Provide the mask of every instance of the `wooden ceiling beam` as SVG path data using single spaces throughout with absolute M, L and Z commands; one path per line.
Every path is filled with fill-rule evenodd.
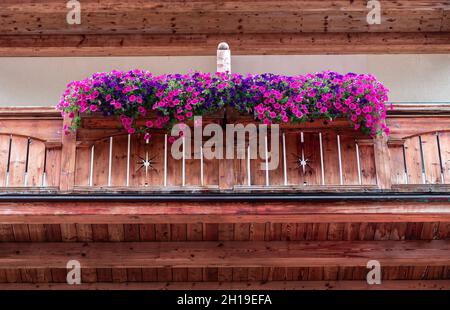
M 52 202 L 0 202 L 0 223 L 19 224 L 54 224 L 71 223 L 102 224 L 141 223 L 243 223 L 255 222 L 262 223 L 268 222 L 287 223 L 331 223 L 354 222 L 423 222 L 450 221 L 450 201 L 436 202 L 425 201 L 415 202 L 384 201 L 376 202 L 352 202 L 348 201 L 315 203 L 311 202 L 285 203 L 255 202 L 218 203 L 168 202 L 67 202 L 56 201 Z
M 110 283 L 103 282 L 91 283 L 83 283 L 79 285 L 70 285 L 66 283 L 0 283 L 0 290 L 105 290 L 240 290 L 340 290 L 444 290 L 450 290 L 450 280 L 383 280 L 381 285 L 370 285 L 365 281 L 358 281 L 283 281 L 245 282 L 247 281 L 223 282 L 144 282 Z
M 136 242 L 116 243 L 112 242 L 100 243 L 34 243 L 0 243 L 0 267 L 5 268 L 65 268 L 68 260 L 78 260 L 83 268 L 169 268 L 230 267 L 329 267 L 335 266 L 344 267 L 366 266 L 368 261 L 374 259 L 378 260 L 382 266 L 441 266 L 449 264 L 450 252 L 450 240 L 435 240 L 431 241 L 319 241 L 311 242 L 289 241 L 273 241 L 267 242 L 259 241 L 201 242 Z
M 383 1 L 381 7 L 381 23 L 377 25 L 369 25 L 366 20 L 369 11 L 365 0 L 287 1 L 275 1 L 263 0 L 247 1 L 243 0 L 227 1 L 198 0 L 194 1 L 160 1 L 82 0 L 81 15 L 82 21 L 80 25 L 69 25 L 66 21 L 67 10 L 65 1 L 49 0 L 26 0 L 22 1 L 4 0 L 0 3 L 0 34 L 77 34 L 110 33 L 190 34 L 233 33 L 238 34 L 247 33 L 346 32 L 418 32 L 443 31 L 447 28 L 446 15 L 450 9 L 449 1 L 409 1 L 405 0 Z
M 216 35 L 27 35 L 23 36 L 7 35 L 0 35 L 0 56 L 6 57 L 31 56 L 177 56 L 188 55 L 193 56 L 212 55 L 212 51 L 216 50 L 218 43 L 224 41 L 228 42 L 234 55 L 255 55 L 276 54 L 280 55 L 299 54 L 397 54 L 412 53 L 416 54 L 425 53 L 450 53 L 450 33 L 302 33 L 292 34 Z

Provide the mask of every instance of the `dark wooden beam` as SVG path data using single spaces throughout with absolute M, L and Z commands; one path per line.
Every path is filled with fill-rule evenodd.
M 450 240 L 435 240 L 431 241 L 318 241 L 312 242 L 286 241 L 273 241 L 269 242 L 257 241 L 204 242 L 134 242 L 116 243 L 112 242 L 104 243 L 0 243 L 0 267 L 5 268 L 65 268 L 68 261 L 73 259 L 78 260 L 83 268 L 148 268 L 223 267 L 313 267 L 334 266 L 345 267 L 366 266 L 368 261 L 374 259 L 378 260 L 382 266 L 443 266 L 449 263 L 450 255 Z
M 370 285 L 363 281 L 280 281 L 258 282 L 247 282 L 243 281 L 237 282 L 138 282 L 116 283 L 83 283 L 80 285 L 71 285 L 64 283 L 0 283 L 0 290 L 411 290 L 450 290 L 450 280 L 385 280 L 379 285 Z
M 296 222 L 301 223 L 376 222 L 425 222 L 450 221 L 450 202 L 446 201 L 438 202 L 400 202 L 396 201 L 364 202 L 350 202 L 346 201 L 314 203 L 305 201 L 296 203 L 292 202 L 215 202 L 182 202 L 113 202 L 56 202 L 0 202 L 0 223 L 22 224 L 85 223 L 89 224 L 98 223 L 181 223 L 245 223 L 254 222 L 263 223 L 267 222 L 288 223 Z
M 235 34 L 187 35 L 171 34 L 167 35 L 141 34 L 124 34 L 60 35 L 0 35 L 0 56 L 147 56 L 176 55 L 213 55 L 219 42 L 226 41 L 231 47 L 233 55 L 254 55 L 277 54 L 281 55 L 298 54 L 393 54 L 416 53 L 450 53 L 450 34 L 442 32 L 425 33 L 298 33 L 283 33 Z
M 444 1 L 435 0 L 425 1 L 411 1 L 407 0 L 383 1 L 381 7 L 381 24 L 369 25 L 366 20 L 369 12 L 366 0 L 282 1 L 259 0 L 253 1 L 220 1 L 206 0 L 184 1 L 146 1 L 130 0 L 125 2 L 120 0 L 83 0 L 81 8 L 81 25 L 69 25 L 66 21 L 67 10 L 65 1 L 51 0 L 3 0 L 0 4 L 0 33 L 17 35 L 30 34 L 75 34 L 110 33 L 190 34 L 233 33 L 237 34 L 272 33 L 328 32 L 434 32 L 450 30 L 446 19 L 450 5 Z

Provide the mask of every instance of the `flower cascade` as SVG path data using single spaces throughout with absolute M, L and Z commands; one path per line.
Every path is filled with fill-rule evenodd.
M 333 120 L 337 118 L 347 118 L 355 128 L 373 136 L 383 133 L 389 134 L 389 128 L 385 125 L 387 94 L 388 90 L 371 75 L 350 73 L 344 75 L 329 71 L 312 74 L 293 76 L 287 76 L 271 74 L 246 75 L 223 73 L 207 73 L 193 72 L 186 74 L 170 74 L 155 76 L 149 72 L 136 69 L 128 72 L 118 71 L 96 73 L 84 80 L 71 82 L 63 94 L 57 108 L 72 120 L 71 125 L 64 128 L 66 132 L 74 130 L 80 125 L 81 114 L 102 113 L 106 116 L 117 116 L 129 134 L 144 133 L 148 139 L 151 128 L 164 128 L 169 129 L 176 123 L 181 123 L 192 120 L 196 116 L 203 116 L 228 106 L 233 107 L 241 113 L 251 114 L 258 121 L 266 124 L 277 123 L 297 123 L 322 119 Z M 145 125 L 137 125 L 137 119 L 146 119 Z

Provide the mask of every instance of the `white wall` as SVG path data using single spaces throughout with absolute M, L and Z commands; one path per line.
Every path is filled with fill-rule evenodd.
M 343 73 L 351 71 L 359 73 L 372 73 L 390 89 L 390 102 L 450 102 L 450 55 L 315 55 L 313 56 L 233 56 L 232 61 L 232 71 L 240 73 L 258 73 L 269 72 L 290 75 L 327 70 L 334 70 Z M 133 68 L 148 69 L 156 74 L 180 72 L 186 72 L 191 69 L 207 72 L 215 72 L 215 57 L 198 57 L 103 57 L 39 58 L 38 57 L 16 58 L 10 57 L 0 58 L 0 106 L 26 105 L 49 106 L 56 104 L 65 87 L 71 80 L 82 79 L 97 71 L 109 71 L 113 69 L 127 70 Z

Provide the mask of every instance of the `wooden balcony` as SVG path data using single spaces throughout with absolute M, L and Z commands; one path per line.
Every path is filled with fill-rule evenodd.
M 398 105 L 390 114 L 387 121 L 391 131 L 390 137 L 373 139 L 351 129 L 344 120 L 327 123 L 320 121 L 300 126 L 283 127 L 280 131 L 280 165 L 267 173 L 258 168 L 266 162 L 261 159 L 213 159 L 184 157 L 177 160 L 172 157 L 165 132 L 155 132 L 149 142 L 138 136 L 130 136 L 117 127 L 117 121 L 96 117 L 85 118 L 76 134 L 62 135 L 63 120 L 59 113 L 47 108 L 4 108 L 0 110 L 0 241 L 0 288 L 73 288 L 66 284 L 65 258 L 77 259 L 82 263 L 83 288 L 108 288 L 117 287 L 162 289 L 179 288 L 377 288 L 365 284 L 365 262 L 372 258 L 382 263 L 385 288 L 450 288 L 450 256 L 447 252 L 450 245 L 450 109 L 447 105 Z M 228 114 L 211 117 L 206 121 L 223 124 L 237 121 Z M 142 158 L 152 158 L 151 170 L 142 168 Z M 309 159 L 307 167 L 297 165 L 299 158 Z M 118 254 L 116 259 L 104 259 L 112 253 Z

